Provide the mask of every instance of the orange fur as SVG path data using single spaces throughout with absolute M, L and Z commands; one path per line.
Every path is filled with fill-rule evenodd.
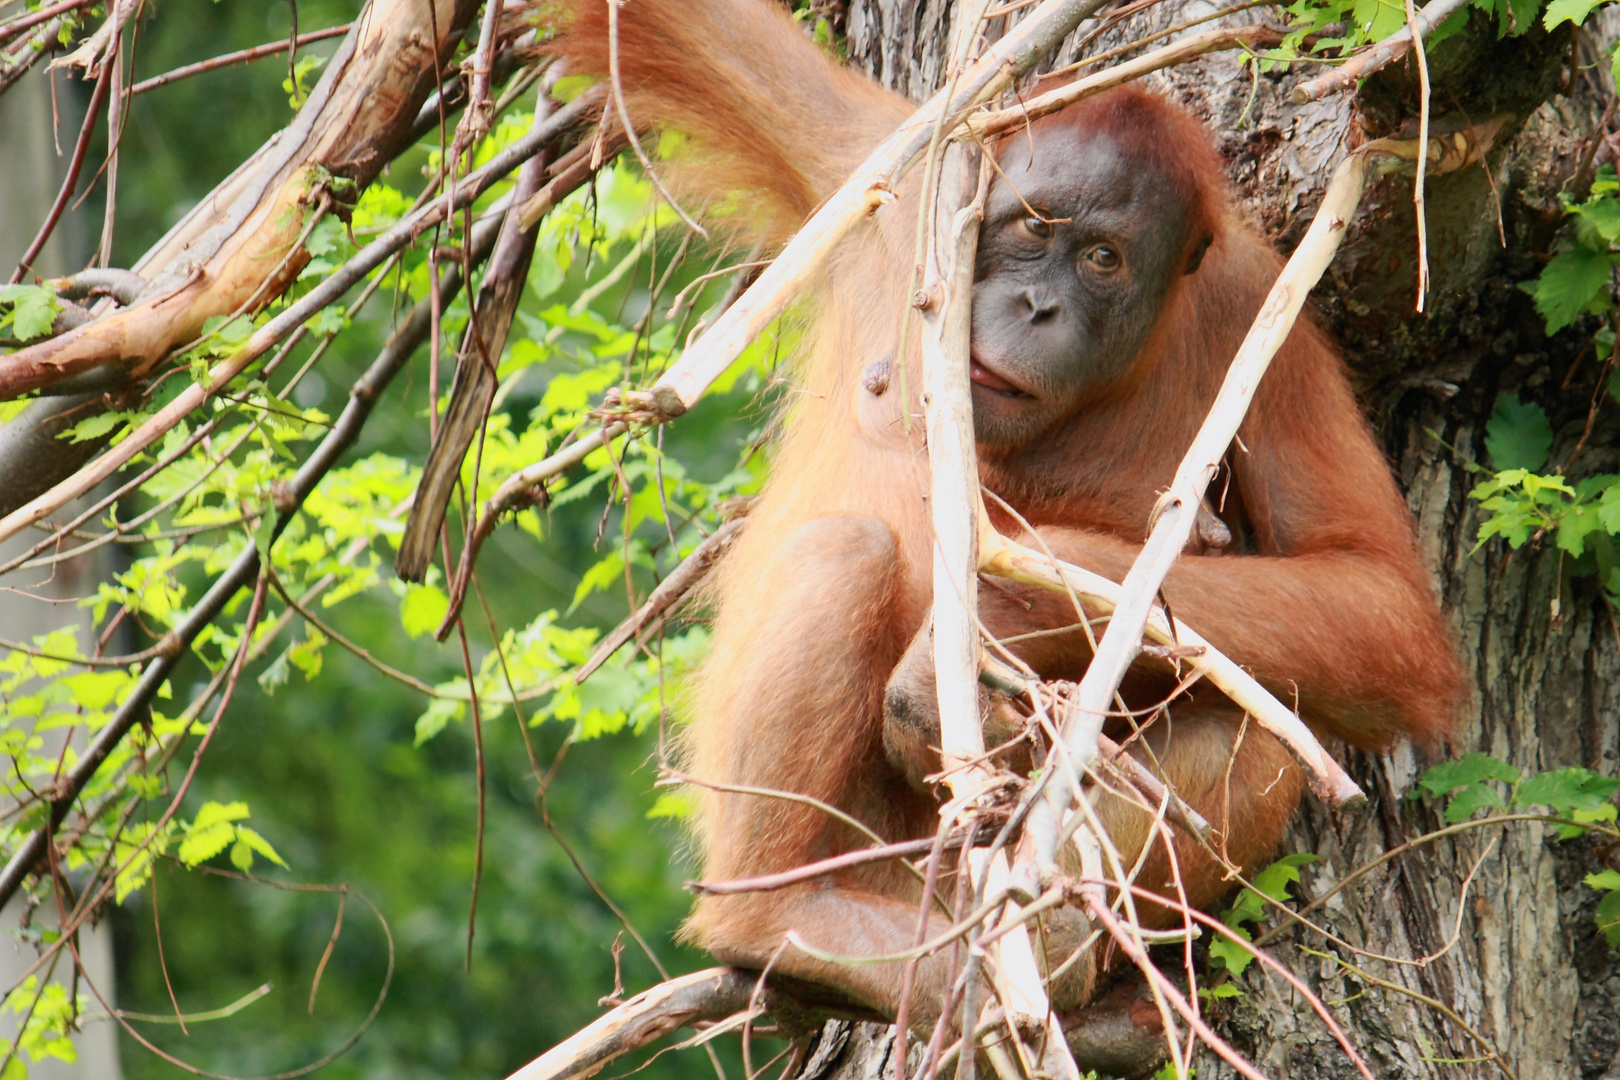
M 890 840 L 931 834 L 936 804 L 906 786 L 883 756 L 882 688 L 930 605 L 926 456 L 919 418 L 903 429 L 898 376 L 882 398 L 862 390 L 863 369 L 899 355 L 898 326 L 910 283 L 916 203 L 914 178 L 899 201 L 856 229 L 818 285 L 817 310 L 766 489 L 711 592 L 716 611 L 713 652 L 693 687 L 688 767 L 701 779 L 785 790 L 835 805 Z M 1362 746 L 1383 747 L 1404 733 L 1430 744 L 1444 737 L 1459 684 L 1452 648 L 1424 580 L 1404 503 L 1355 403 L 1340 362 L 1316 327 L 1302 320 L 1272 366 L 1233 450 L 1222 516 L 1241 534 L 1244 556 L 1182 558 L 1165 587 L 1177 614 L 1202 631 L 1322 730 Z M 1281 261 L 1230 208 L 1218 158 L 1197 121 L 1141 90 L 1120 89 L 1034 125 L 1034 140 L 1073 138 L 1098 127 L 1165 163 L 1214 239 L 1198 271 L 1178 282 L 1133 370 L 1033 445 L 982 461 L 983 481 L 1014 505 L 1062 557 L 1120 579 L 1139 545 L 1151 508 L 1197 428 Z M 734 210 L 733 225 L 774 243 L 784 239 L 910 109 L 904 101 L 837 67 L 776 7 L 761 0 L 629 0 L 620 10 L 620 70 L 632 118 L 691 138 L 661 167 L 683 196 Z M 687 932 L 724 961 L 762 967 L 791 929 L 822 950 L 871 956 L 910 946 L 917 922 L 916 883 L 881 864 L 806 887 L 699 900 Z M 1230 704 L 1202 689 L 1151 735 L 1168 775 L 1219 828 L 1232 822 L 1231 856 L 1248 867 L 1269 857 L 1303 788 L 1303 777 L 1271 738 L 1249 726 L 1240 749 Z M 696 826 L 706 879 L 780 871 L 866 843 L 859 834 L 802 802 L 707 793 Z M 843 1002 L 893 1014 L 900 965 L 837 966 L 787 948 L 772 969 Z M 998 635 L 1072 623 L 1067 600 L 1034 590 L 983 590 L 982 617 Z M 607 73 L 605 2 L 574 0 L 553 49 L 578 73 Z M 1089 656 L 1081 640 L 1059 636 L 1030 641 L 1022 653 L 1046 677 L 1077 677 Z M 1210 903 L 1227 889 L 1218 867 L 1189 846 L 1176 848 L 1194 903 Z M 920 965 L 913 1015 L 926 1024 L 950 977 L 942 958 Z M 1141 815 L 1105 799 L 1102 810 L 1129 860 L 1148 840 Z M 1125 690 L 1133 704 L 1155 701 L 1167 687 L 1163 672 L 1135 668 Z M 911 368 L 905 405 L 919 416 L 920 372 Z M 1157 854 L 1145 879 L 1159 888 L 1168 866 Z M 1024 152 L 1020 133 L 1001 152 Z

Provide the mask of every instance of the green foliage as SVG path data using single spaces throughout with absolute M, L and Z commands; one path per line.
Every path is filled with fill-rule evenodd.
M 1283 857 L 1257 873 L 1227 911 L 1222 914 L 1221 919 L 1242 941 L 1253 941 L 1249 926 L 1258 925 L 1265 917 L 1269 901 L 1284 905 L 1291 899 L 1290 888 L 1301 880 L 1299 868 L 1318 861 L 1318 856 L 1308 853 L 1295 853 Z M 1234 977 L 1240 977 L 1254 958 L 1252 952 L 1236 941 L 1220 935 L 1210 942 L 1211 967 L 1229 972 Z M 1242 992 L 1228 983 L 1210 990 L 1206 996 L 1211 999 L 1240 996 Z
M 299 57 L 294 66 L 289 78 L 282 80 L 282 88 L 288 95 L 288 104 L 294 110 L 299 109 L 307 98 L 314 82 L 314 75 L 324 64 L 324 58 L 316 55 L 306 54 Z
M 1406 7 L 1398 0 L 1294 0 L 1283 7 L 1289 18 L 1287 33 L 1277 48 L 1260 53 L 1261 70 L 1270 70 L 1302 58 L 1344 58 L 1361 46 L 1384 39 L 1406 26 Z M 1529 31 L 1544 0 L 1474 0 L 1471 6 L 1455 13 L 1429 33 L 1424 44 L 1431 51 L 1467 28 L 1470 10 L 1477 10 L 1495 24 L 1497 37 L 1517 37 Z M 1578 24 L 1606 0 L 1551 0 L 1545 16 L 1548 29 L 1567 19 Z
M 1620 947 L 1620 871 L 1610 869 L 1587 875 L 1584 880 L 1587 885 L 1604 893 L 1595 912 L 1597 927 L 1611 946 Z
M 1613 271 L 1620 258 L 1620 184 L 1613 165 L 1604 165 L 1598 172 L 1585 199 L 1578 202 L 1566 193 L 1560 196 L 1570 224 L 1562 250 L 1546 265 L 1536 282 L 1524 286 L 1533 297 L 1551 335 L 1571 325 L 1583 314 L 1605 315 L 1614 309 Z
M 1561 551 L 1579 561 L 1574 572 L 1595 575 L 1610 597 L 1620 595 L 1613 539 L 1620 531 L 1620 475 L 1593 476 L 1571 486 L 1561 473 L 1543 474 L 1553 442 L 1552 427 L 1543 408 L 1507 392 L 1499 397 L 1487 428 L 1486 445 L 1495 475 L 1475 487 L 1471 494 L 1490 514 L 1479 529 L 1479 543 L 1501 535 L 1514 549 L 1551 535 Z M 1620 262 L 1620 180 L 1611 164 L 1599 169 L 1584 199 L 1561 194 L 1568 224 L 1561 248 L 1535 281 L 1524 284 L 1551 335 L 1574 325 L 1585 315 L 1607 316 L 1615 311 L 1614 269 Z M 1554 0 L 1544 16 L 1548 29 L 1568 20 L 1578 25 L 1597 5 L 1584 0 Z M 1617 340 L 1612 326 L 1597 330 L 1591 344 L 1601 356 L 1614 357 Z M 1620 377 L 1611 376 L 1604 395 L 1620 401 Z
M 9 306 L 9 310 L 0 310 L 0 346 L 10 343 L 20 344 L 42 336 L 49 332 L 61 308 L 54 289 L 47 285 L 16 284 L 0 287 L 0 309 Z
M 1570 485 L 1562 474 L 1542 474 L 1534 470 L 1544 467 L 1553 436 L 1544 409 L 1533 403 L 1521 403 L 1515 394 L 1502 394 L 1487 427 L 1486 446 L 1497 472 L 1474 487 L 1470 494 L 1491 515 L 1479 526 L 1478 545 L 1500 535 L 1514 550 L 1550 536 L 1558 548 L 1570 556 L 1572 572 L 1595 575 L 1610 597 L 1620 593 L 1620 575 L 1616 569 L 1614 538 L 1620 535 L 1620 475 L 1597 474 Z
M 1505 393 L 1498 397 L 1488 424 L 1485 442 L 1494 467 L 1500 470 L 1537 470 L 1545 464 L 1552 444 L 1553 434 L 1544 410 L 1533 403 L 1522 403 L 1515 394 Z
M 1435 765 L 1421 776 L 1411 797 L 1449 798 L 1443 817 L 1449 825 L 1472 819 L 1477 811 L 1514 808 L 1522 812 L 1540 807 L 1563 820 L 1555 825 L 1558 839 L 1571 839 L 1589 831 L 1591 826 L 1613 826 L 1617 819 L 1616 793 L 1620 791 L 1620 778 L 1608 777 L 1577 766 L 1525 776 L 1511 764 L 1478 752 Z M 1587 876 L 1586 883 L 1607 893 L 1598 905 L 1597 922 L 1610 944 L 1620 945 L 1620 895 L 1612 891 L 1620 887 L 1620 874 L 1606 871 Z
M 90 586 L 80 605 L 99 630 L 116 623 L 134 633 L 133 651 L 156 644 L 249 544 L 258 546 L 275 581 L 250 634 L 246 593 L 198 636 L 146 721 L 118 745 L 82 796 L 63 864 L 124 911 L 139 909 L 162 882 L 165 934 L 199 939 L 211 922 L 171 914 L 180 897 L 214 896 L 213 872 L 265 872 L 305 883 L 348 874 L 348 862 L 316 858 L 329 823 L 299 817 L 306 788 L 263 780 L 267 763 L 305 775 L 318 766 L 283 732 L 290 712 L 314 703 L 321 722 L 356 729 L 324 745 L 342 770 L 328 783 L 350 788 L 375 765 L 427 787 L 449 754 L 467 760 L 474 695 L 488 746 L 507 738 L 508 762 L 528 762 L 534 746 L 625 737 L 615 765 L 590 781 L 590 852 L 636 851 L 632 870 L 606 873 L 605 887 L 669 936 L 685 903 L 662 836 L 645 820 L 690 816 L 692 794 L 619 779 L 650 755 L 650 732 L 672 716 L 685 676 L 709 645 L 703 625 L 675 621 L 577 686 L 573 676 L 609 625 L 718 525 L 721 502 L 756 491 L 764 474 L 757 415 L 739 419 L 740 406 L 764 387 L 784 338 L 769 332 L 717 383 L 705 410 L 660 433 L 596 451 L 490 541 L 467 604 L 469 671 L 454 640 L 443 650 L 431 641 L 449 606 L 442 575 L 410 587 L 394 580 L 390 567 L 418 476 L 430 406 L 420 368 L 397 380 L 358 452 L 330 471 L 271 546 L 279 494 L 333 422 L 318 385 L 346 383 L 369 363 L 395 312 L 426 297 L 430 285 L 425 240 L 372 278 L 379 295 L 367 311 L 330 307 L 306 321 L 307 341 L 278 370 L 252 369 L 130 464 L 130 471 L 165 465 L 85 526 L 122 547 L 117 571 Z M 498 391 L 480 442 L 460 477 L 467 504 L 481 504 L 504 478 L 598 421 L 591 415 L 610 386 L 647 384 L 675 359 L 690 327 L 647 296 L 653 270 L 664 276 L 681 238 L 633 169 L 609 168 L 543 220 L 529 285 L 498 370 Z M 0 824 L 5 857 L 45 818 L 39 798 L 128 698 L 142 665 L 88 666 L 77 635 L 64 629 L 0 653 L 0 774 L 19 812 Z M 579 971 L 550 1011 L 557 1024 L 573 1023 L 612 983 L 610 916 L 563 858 L 546 855 L 544 880 L 530 880 L 534 775 L 490 761 L 488 770 L 519 795 L 502 829 L 507 863 L 484 873 L 513 880 L 502 901 L 486 900 L 478 938 L 548 956 L 534 969 Z M 151 400 L 80 420 L 64 439 L 115 439 L 248 340 L 254 331 L 412 208 L 416 194 L 382 181 L 357 196 L 349 225 L 329 216 L 305 236 L 310 259 L 291 293 L 256 315 L 212 318 Z M 458 845 L 397 834 L 403 811 L 376 791 L 349 809 L 344 834 L 368 853 L 395 852 L 417 877 L 445 851 L 457 853 L 426 875 L 453 886 L 436 904 L 460 907 L 472 869 L 473 776 L 449 769 L 433 798 L 438 832 L 455 831 Z M 28 285 L 0 292 L 0 348 L 47 330 L 59 307 L 49 288 Z M 183 797 L 177 783 L 240 653 L 247 663 L 203 769 Z M 368 1006 L 362 979 L 358 1007 L 307 1028 L 291 1063 L 320 1056 Z M 247 1014 L 215 1026 L 256 1035 L 227 1041 L 222 1071 L 254 1072 L 240 1046 L 281 1039 Z M 505 115 L 473 155 L 477 165 L 530 128 L 529 115 Z M 349 684 L 371 677 L 390 687 L 389 707 L 334 705 Z M 452 355 L 469 316 L 463 296 L 442 311 L 443 355 Z M 267 728 L 246 760 L 228 750 L 235 726 L 259 714 Z M 207 967 L 194 980 L 212 1008 L 242 994 Z M 134 1004 L 168 1012 L 168 988 L 137 973 Z M 463 976 L 459 945 L 435 970 L 438 985 Z M 726 288 L 720 279 L 684 306 L 689 321 Z M 463 910 L 427 935 L 434 943 L 457 942 Z M 221 926 L 199 957 L 228 948 L 242 935 Z M 552 928 L 514 929 L 535 908 L 549 908 Z M 521 1063 L 502 1053 L 478 1058 L 496 1076 Z M 465 245 L 460 218 L 437 236 L 442 247 Z M 436 134 L 410 161 L 436 171 Z M 438 1055 L 441 1073 L 464 1067 L 463 1054 Z M 673 273 L 670 293 L 709 266 Z M 554 927 L 574 923 L 577 942 L 557 942 Z M 268 904 L 257 898 L 233 916 L 239 923 Z M 436 1026 L 442 1045 L 473 1039 Z M 301 59 L 295 100 L 315 66 Z M 262 1073 L 282 1071 L 288 1060 L 264 1058 Z M 485 195 L 480 212 L 509 189 L 504 183 Z M 532 1030 L 514 1018 L 506 1037 Z
M 71 999 L 66 988 L 55 982 L 41 983 L 37 975 L 29 975 L 7 996 L 0 1008 L 14 1015 L 23 1026 L 18 1040 L 0 1039 L 0 1058 L 8 1062 L 0 1073 L 0 1080 L 24 1080 L 27 1074 L 24 1059 L 36 1064 L 52 1058 L 71 1064 L 77 1061 L 77 1053 L 69 1035 L 78 1028 L 79 1015 L 86 1008 L 88 996 L 82 993 Z

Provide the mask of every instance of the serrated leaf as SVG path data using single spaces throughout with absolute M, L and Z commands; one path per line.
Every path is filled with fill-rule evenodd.
M 1570 22 L 1578 26 L 1584 23 L 1587 17 L 1594 8 L 1605 2 L 1605 0 L 1551 0 L 1545 11 L 1543 25 L 1548 31 L 1566 21 Z
M 1548 334 L 1554 334 L 1573 323 L 1609 284 L 1613 263 L 1609 255 L 1582 247 L 1576 247 L 1553 258 L 1543 270 L 1534 287 L 1535 305 L 1545 321 Z
M 1432 796 L 1443 796 L 1462 786 L 1488 781 L 1517 782 L 1521 775 L 1518 769 L 1510 764 L 1481 753 L 1470 753 L 1460 758 L 1440 763 L 1427 770 L 1416 782 Z
M 122 412 L 110 411 L 88 417 L 62 432 L 57 436 L 73 443 L 80 443 L 105 436 L 125 422 L 126 416 Z
M 1253 885 L 1257 891 L 1278 902 L 1286 902 L 1291 898 L 1289 887 L 1300 880 L 1299 868 L 1320 861 L 1320 857 L 1312 853 L 1293 853 L 1274 862 L 1253 877 Z
M 14 285 L 0 289 L 0 302 L 13 304 L 12 330 L 18 340 L 24 341 L 44 335 L 50 331 L 61 308 L 53 289 L 44 286 Z
M 1487 425 L 1485 444 L 1494 468 L 1498 470 L 1523 469 L 1533 472 L 1545 465 L 1552 443 L 1553 435 L 1545 410 L 1538 404 L 1522 402 L 1514 393 L 1502 393 L 1498 397 Z
M 250 811 L 246 802 L 236 801 L 228 803 L 221 803 L 214 801 L 207 801 L 199 810 L 192 822 L 193 829 L 213 826 L 218 823 L 239 821 L 250 817 Z
M 225 822 L 220 822 L 201 828 L 193 827 L 178 847 L 177 856 L 186 867 L 195 867 L 218 855 L 236 838 L 236 826 Z
M 1212 988 L 1199 988 L 1199 995 L 1206 1000 L 1211 1001 L 1241 997 L 1244 993 L 1234 984 L 1229 982 L 1221 984 Z M 1174 1076 L 1173 1070 L 1170 1075 Z
M 1241 976 L 1244 971 L 1254 958 L 1252 951 L 1243 947 L 1240 943 L 1222 935 L 1210 942 L 1209 953 L 1212 964 L 1219 967 L 1223 967 L 1235 976 Z M 1234 932 L 1246 940 L 1250 937 L 1246 931 L 1235 927 Z
M 1558 812 L 1575 810 L 1594 811 L 1601 809 L 1620 787 L 1620 779 L 1608 778 L 1577 766 L 1563 769 L 1544 772 L 1525 779 L 1515 791 L 1515 802 L 1520 805 L 1546 805 Z
M 244 826 L 237 826 L 239 846 L 244 845 L 254 853 L 286 869 L 288 865 L 264 837 L 251 828 Z M 233 852 L 233 862 L 235 857 Z
M 1478 810 L 1489 808 L 1502 808 L 1505 804 L 1502 797 L 1495 787 L 1482 783 L 1463 787 L 1448 803 L 1443 819 L 1449 824 L 1454 824 L 1467 819 Z
M 1608 890 L 1620 890 L 1620 871 L 1612 869 L 1608 869 L 1587 875 L 1584 879 L 1585 884 L 1595 889 Z

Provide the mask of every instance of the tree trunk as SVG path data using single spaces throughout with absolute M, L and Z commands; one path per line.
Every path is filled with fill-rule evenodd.
M 1483 168 L 1429 181 L 1426 194 L 1433 289 L 1424 315 L 1414 313 L 1417 244 L 1410 178 L 1388 178 L 1370 193 L 1340 255 L 1316 294 L 1317 313 L 1343 344 L 1366 408 L 1413 508 L 1433 586 L 1449 613 L 1473 689 L 1448 750 L 1435 758 L 1405 746 L 1388 755 L 1340 754 L 1371 799 L 1367 809 L 1335 819 L 1309 802 L 1290 834 L 1289 849 L 1320 854 L 1300 892 L 1316 897 L 1373 856 L 1441 825 L 1441 805 L 1411 796 L 1416 777 L 1437 759 L 1479 750 L 1531 772 L 1577 765 L 1612 776 L 1620 766 L 1620 628 L 1592 578 L 1570 578 L 1556 550 L 1475 548 L 1481 513 L 1468 495 L 1496 395 L 1513 390 L 1546 406 L 1556 434 L 1552 461 L 1565 461 L 1582 435 L 1603 366 L 1579 331 L 1549 338 L 1520 282 L 1535 278 L 1561 222 L 1557 192 L 1581 181 L 1600 114 L 1614 92 L 1594 39 L 1613 40 L 1613 17 L 1578 43 L 1567 27 L 1503 40 L 1477 30 L 1431 59 L 1435 130 L 1506 114 L 1512 119 Z M 1604 863 L 1593 840 L 1556 841 L 1542 824 L 1521 823 L 1471 830 L 1406 853 L 1350 887 L 1312 917 L 1351 945 L 1392 957 L 1444 956 L 1422 967 L 1359 958 L 1315 933 L 1289 931 L 1271 950 L 1326 1001 L 1377 1076 L 1485 1076 L 1497 1072 L 1488 1050 L 1455 1021 L 1459 1018 L 1492 1045 L 1522 1080 L 1620 1080 L 1620 952 L 1606 946 L 1592 919 L 1598 894 L 1581 881 Z M 1285 104 L 1289 89 L 1321 69 L 1253 76 L 1228 52 L 1158 76 L 1151 81 L 1210 121 L 1240 203 L 1286 252 L 1301 237 L 1333 167 L 1351 144 L 1386 134 L 1416 135 L 1416 71 L 1396 64 L 1354 92 L 1299 107 Z M 949 23 L 949 0 L 822 0 L 815 7 L 846 34 L 850 62 L 916 99 L 936 87 Z M 1217 1028 L 1271 1077 L 1349 1077 L 1356 1071 L 1306 1004 L 1255 966 L 1242 984 L 1245 996 L 1217 1003 Z M 859 1027 L 824 1040 L 818 1076 L 882 1076 L 893 1043 L 886 1028 Z M 1570 471 L 1576 476 L 1620 470 L 1620 428 L 1603 412 Z M 1152 7 L 1084 46 L 1087 54 L 1196 15 L 1191 4 Z M 1444 1003 L 1457 1019 L 1409 996 L 1364 982 L 1304 948 L 1340 956 L 1370 975 Z M 1200 1080 L 1236 1075 L 1207 1052 L 1197 1063 Z

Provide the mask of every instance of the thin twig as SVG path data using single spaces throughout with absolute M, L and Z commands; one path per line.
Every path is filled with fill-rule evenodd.
M 67 172 L 56 198 L 42 225 L 24 253 L 10 279 L 11 284 L 20 283 L 48 241 L 76 187 L 89 147 L 90 140 L 105 102 L 112 79 L 112 68 L 110 64 L 102 70 L 96 83 Z
M 136 83 L 129 91 L 131 97 L 180 80 L 228 66 L 275 55 L 288 50 L 290 43 L 287 38 L 277 41 L 225 54 L 177 68 Z M 298 36 L 295 43 L 297 47 L 347 34 L 352 23 L 309 32 Z
M 202 381 L 193 383 L 106 453 L 41 495 L 0 520 L 0 541 L 45 517 L 106 479 L 230 382 L 264 352 L 340 296 L 426 228 L 442 219 L 446 204 L 436 200 L 400 222 L 355 255 L 338 270 L 259 328 L 239 350 L 213 367 Z M 484 166 L 464 178 L 455 208 L 470 204 L 487 189 L 582 118 L 589 107 L 588 93 L 558 111 L 543 130 L 529 133 L 502 150 Z
M 666 187 L 641 144 L 629 115 L 622 83 L 618 42 L 619 8 L 623 0 L 605 0 L 608 10 L 609 69 L 613 104 L 629 143 L 645 173 L 660 195 L 682 221 L 694 232 L 708 240 L 710 234 L 683 209 Z
M 1418 262 L 1416 312 L 1421 313 L 1425 310 L 1426 297 L 1430 286 L 1425 198 L 1425 178 L 1429 154 L 1425 152 L 1417 155 L 1413 197 L 1418 245 Z M 1420 88 L 1418 141 L 1420 146 L 1427 147 L 1429 141 L 1431 94 L 1429 73 L 1422 32 L 1419 30 L 1414 0 L 1404 0 L 1408 29 L 1411 34 L 1413 54 L 1418 71 Z
M 1348 90 L 1358 80 L 1374 73 L 1392 61 L 1404 56 L 1412 47 L 1412 33 L 1415 28 L 1421 38 L 1426 36 L 1449 17 L 1468 6 L 1469 0 L 1433 0 L 1416 13 L 1415 20 L 1380 42 L 1359 53 L 1341 66 L 1297 86 L 1291 93 L 1289 99 L 1291 104 L 1300 105 L 1331 94 Z

